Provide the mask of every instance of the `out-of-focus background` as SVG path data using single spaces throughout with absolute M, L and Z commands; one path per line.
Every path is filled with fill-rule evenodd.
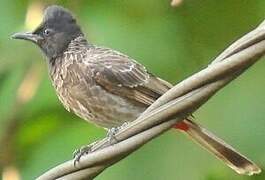
M 265 0 L 259 0 L 252 1 L 246 0 L 185 0 L 172 6 L 170 0 L 126 0 L 91 0 L 69 1 L 65 0 L 57 1 L 1 0 L 0 11 L 0 154 L 0 168 L 2 179 L 6 180 L 33 179 L 50 168 L 72 157 L 72 152 L 77 148 L 105 136 L 105 131 L 86 122 L 65 110 L 58 100 L 50 83 L 44 58 L 39 49 L 31 43 L 11 40 L 10 35 L 15 32 L 34 29 L 40 21 L 43 8 L 50 4 L 59 4 L 73 11 L 87 36 L 91 42 L 116 49 L 127 54 L 146 66 L 153 73 L 171 82 L 176 83 L 207 66 L 210 61 L 232 42 L 259 24 L 265 17 Z M 265 64 L 264 58 L 239 78 L 226 87 L 195 113 L 199 123 L 208 127 L 229 142 L 264 168 L 265 164 L 265 86 Z M 169 131 L 146 145 L 133 154 L 102 173 L 97 179 L 104 180 L 131 180 L 140 179 L 153 180 L 178 179 L 201 180 L 221 180 L 225 179 L 242 180 L 260 180 L 265 179 L 265 173 L 251 177 L 239 176 L 207 152 L 192 142 L 179 132 Z

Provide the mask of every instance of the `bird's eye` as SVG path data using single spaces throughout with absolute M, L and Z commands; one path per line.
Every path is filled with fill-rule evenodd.
M 45 29 L 43 33 L 45 37 L 46 36 L 49 36 L 51 34 L 52 30 L 50 29 Z

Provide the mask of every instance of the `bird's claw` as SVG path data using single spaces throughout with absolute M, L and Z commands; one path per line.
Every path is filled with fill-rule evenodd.
M 75 165 L 79 162 L 81 157 L 86 154 L 90 153 L 92 151 L 93 143 L 92 145 L 83 146 L 79 149 L 76 149 L 73 153 L 74 162 L 74 166 L 77 166 Z
M 122 129 L 130 123 L 126 122 L 121 125 L 122 126 L 110 128 L 107 133 L 108 141 L 112 144 L 118 142 L 118 139 L 116 137 L 117 132 Z
M 115 136 L 118 131 L 119 131 L 119 127 L 115 127 L 108 129 L 107 136 L 108 140 L 111 144 L 114 143 L 118 142 L 117 138 Z
M 79 161 L 80 161 L 81 157 L 91 152 L 93 147 L 98 141 L 95 141 L 95 142 L 91 144 L 86 146 L 82 146 L 81 148 L 77 149 L 73 152 L 73 156 L 74 166 L 76 166 Z M 117 132 L 121 129 L 128 125 L 127 121 L 126 123 L 125 123 L 118 127 L 114 127 L 109 129 L 107 133 L 108 140 L 111 144 L 114 143 L 118 142 L 118 141 L 115 135 L 116 135 Z

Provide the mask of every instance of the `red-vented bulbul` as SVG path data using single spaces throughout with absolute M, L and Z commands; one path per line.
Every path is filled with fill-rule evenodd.
M 105 128 L 109 128 L 121 126 L 125 122 L 129 122 L 134 120 L 150 105 L 163 94 L 172 87 L 172 85 L 148 72 L 145 67 L 129 57 L 117 51 L 107 48 L 97 46 L 87 41 L 75 19 L 69 11 L 59 6 L 53 5 L 46 9 L 42 23 L 37 27 L 35 31 L 28 33 L 15 33 L 12 38 L 27 40 L 37 44 L 46 56 L 49 69 L 49 73 L 54 87 L 60 100 L 66 109 L 73 112 L 80 117 L 88 121 Z M 207 130 L 188 118 L 180 122 L 175 127 L 188 135 L 238 173 L 252 175 L 261 171 L 259 167 L 222 140 Z

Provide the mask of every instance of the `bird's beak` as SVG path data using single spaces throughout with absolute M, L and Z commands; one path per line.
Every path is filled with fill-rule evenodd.
M 25 32 L 23 33 L 16 33 L 11 36 L 12 39 L 19 39 L 26 40 L 36 43 L 40 42 L 38 41 L 42 39 L 43 39 L 43 38 L 36 34 L 34 34 L 30 32 Z

